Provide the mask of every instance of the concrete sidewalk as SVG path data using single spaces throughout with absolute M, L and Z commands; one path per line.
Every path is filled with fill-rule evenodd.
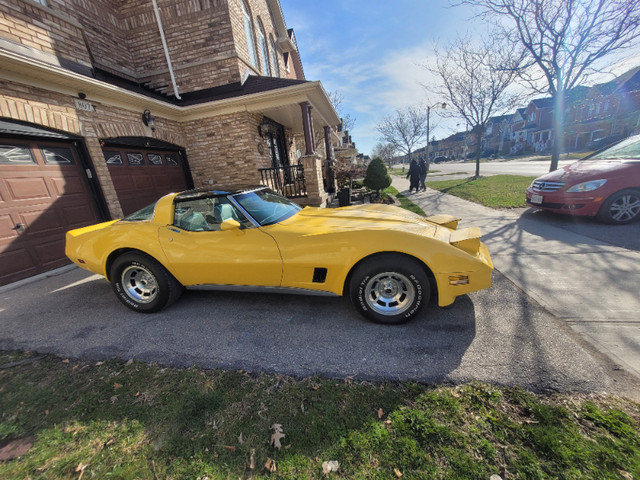
M 522 214 L 526 209 L 508 210 L 496 210 L 430 189 L 425 192 L 408 194 L 409 181 L 400 177 L 393 177 L 393 186 L 419 206 L 429 215 L 443 213 L 459 216 L 462 220 L 458 227 L 477 226 L 481 228 L 484 241 L 489 248 L 495 268 L 556 317 L 563 320 L 584 339 L 613 362 L 616 367 L 640 377 L 640 252 L 629 250 L 546 224 Z

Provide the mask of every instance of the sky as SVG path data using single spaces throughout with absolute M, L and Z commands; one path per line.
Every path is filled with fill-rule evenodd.
M 430 106 L 447 100 L 436 97 L 423 86 L 435 83 L 435 77 L 424 66 L 434 63 L 434 45 L 444 46 L 460 35 L 477 35 L 483 28 L 480 22 L 472 18 L 473 12 L 467 7 L 451 7 L 448 0 L 280 0 L 287 27 L 294 29 L 306 79 L 313 81 L 320 80 L 328 94 L 336 92 L 344 99 L 338 113 L 342 115 L 350 114 L 355 120 L 355 126 L 350 133 L 360 153 L 369 155 L 381 138 L 375 127 L 384 117 L 408 106 Z M 438 118 L 437 109 L 432 109 L 431 135 L 439 139 L 461 130 L 460 120 Z

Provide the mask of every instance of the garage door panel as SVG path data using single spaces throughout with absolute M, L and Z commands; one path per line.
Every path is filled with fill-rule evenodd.
M 0 214 L 0 241 L 4 241 L 6 240 L 11 241 L 18 236 L 17 230 L 12 230 L 16 223 L 11 215 L 7 214 Z
M 152 189 L 154 186 L 154 184 L 151 176 L 147 174 L 143 176 L 137 176 L 133 177 L 133 182 L 134 188 L 139 189 Z
M 20 235 L 32 235 L 46 233 L 52 233 L 63 228 L 63 225 L 56 209 L 54 207 L 46 210 L 35 210 L 23 212 L 21 214 L 21 220 L 26 226 L 24 232 Z
M 130 191 L 134 189 L 134 184 L 132 178 L 128 174 L 124 172 L 119 172 L 115 173 L 112 171 L 116 169 L 110 169 L 112 181 L 115 189 L 119 192 L 120 191 Z
M 87 190 L 85 184 L 85 180 L 81 177 L 76 176 L 76 177 L 69 176 L 67 177 L 57 177 L 51 178 L 51 183 L 54 187 L 53 191 L 57 197 L 61 197 L 64 195 L 72 195 L 76 194 L 83 195 L 87 195 Z
M 29 200 L 47 198 L 51 197 L 49 190 L 47 188 L 45 178 L 41 177 L 37 178 L 12 178 L 5 180 L 10 193 L 12 200 Z
M 59 208 L 59 212 L 62 218 L 62 222 L 68 230 L 82 225 L 86 225 L 94 220 L 95 216 L 91 207 L 85 204 L 81 204 L 79 205 L 75 205 L 63 206 Z
M 16 249 L 0 252 L 0 284 L 4 284 L 36 274 L 38 271 L 30 255 L 26 248 L 16 248 Z
M 47 243 L 39 243 L 34 249 L 36 255 L 39 263 L 43 265 L 48 269 L 58 266 L 64 256 L 65 240 L 59 238 L 55 240 Z M 64 262 L 61 264 L 68 263 L 69 262 Z

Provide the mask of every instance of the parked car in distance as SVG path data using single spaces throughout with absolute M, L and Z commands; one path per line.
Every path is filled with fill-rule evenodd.
M 397 207 L 378 204 L 359 205 L 334 209 L 302 207 L 262 186 L 244 186 L 194 190 L 166 195 L 155 203 L 123 219 L 69 231 L 66 237 L 66 254 L 78 266 L 106 277 L 120 301 L 135 311 L 149 313 L 159 311 L 178 299 L 184 287 L 195 289 L 241 290 L 339 295 L 349 296 L 358 311 L 371 320 L 381 323 L 402 323 L 414 318 L 434 295 L 439 306 L 451 305 L 456 297 L 491 286 L 492 261 L 477 227 L 457 229 L 458 219 L 444 214 L 426 218 Z
M 526 203 L 531 207 L 564 214 L 587 216 L 595 216 L 600 221 L 610 224 L 626 224 L 640 219 L 640 135 L 635 135 L 606 148 L 570 165 L 544 175 L 533 181 L 526 191 Z

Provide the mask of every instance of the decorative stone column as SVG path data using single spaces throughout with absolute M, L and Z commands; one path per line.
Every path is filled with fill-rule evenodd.
M 330 196 L 325 192 L 324 188 L 322 172 L 322 166 L 323 160 L 321 156 L 316 154 L 311 155 L 306 155 L 301 157 L 302 166 L 303 164 L 307 191 L 307 198 L 304 204 L 311 206 L 326 206 Z

